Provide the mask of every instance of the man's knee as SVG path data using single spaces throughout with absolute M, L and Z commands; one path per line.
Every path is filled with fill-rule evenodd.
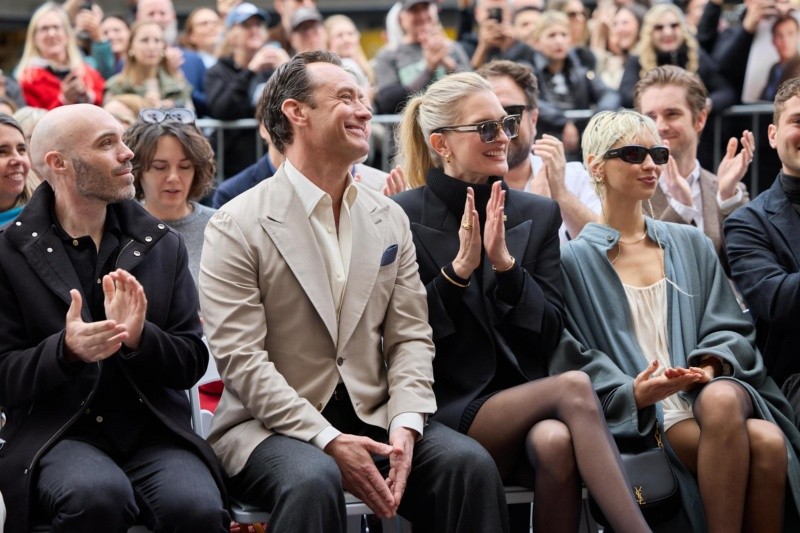
M 475 481 L 482 483 L 502 485 L 496 465 L 492 457 L 482 445 L 470 437 L 453 431 L 450 440 L 450 450 L 446 464 L 450 474 L 462 477 L 466 482 Z
M 79 483 L 60 494 L 49 494 L 44 497 L 52 500 L 51 505 L 46 505 L 53 513 L 53 518 L 57 520 L 77 520 L 83 523 L 107 524 L 111 526 L 115 524 L 125 524 L 130 525 L 134 522 L 138 509 L 130 483 L 117 477 L 105 479 L 95 479 L 91 485 Z
M 336 463 L 331 457 L 324 455 L 312 464 L 308 464 L 305 468 L 296 469 L 292 476 L 281 484 L 280 490 L 284 498 L 290 498 L 305 504 L 315 499 L 324 498 L 330 500 L 336 500 L 338 495 L 342 490 L 342 484 L 341 473 Z

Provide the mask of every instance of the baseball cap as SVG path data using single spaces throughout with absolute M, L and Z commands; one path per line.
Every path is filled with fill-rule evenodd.
M 437 0 L 403 0 L 402 5 L 402 10 L 405 11 L 410 9 L 415 6 L 419 4 L 430 4 L 434 3 L 434 4 L 438 3 Z
M 238 5 L 229 12 L 225 19 L 225 28 L 230 29 L 235 25 L 244 23 L 247 20 L 252 17 L 259 17 L 268 25 L 270 18 L 268 12 L 255 6 L 254 4 L 246 2 Z
M 293 14 L 290 20 L 290 25 L 291 31 L 295 31 L 298 27 L 307 22 L 314 21 L 321 23 L 323 22 L 323 18 L 321 14 L 318 10 L 311 8 L 298 8 Z

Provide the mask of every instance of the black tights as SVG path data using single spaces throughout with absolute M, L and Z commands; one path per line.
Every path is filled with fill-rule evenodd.
M 576 531 L 580 523 L 581 478 L 616 532 L 650 531 L 634 499 L 615 444 L 606 424 L 601 407 L 587 374 L 574 371 L 526 383 L 497 393 L 482 405 L 467 434 L 479 441 L 493 457 L 504 481 L 533 486 L 535 494 L 534 531 Z

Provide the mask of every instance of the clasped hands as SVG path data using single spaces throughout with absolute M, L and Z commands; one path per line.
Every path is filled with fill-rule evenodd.
M 452 264 L 456 275 L 463 279 L 468 279 L 474 270 L 479 266 L 484 247 L 489 260 L 497 271 L 505 271 L 513 266 L 514 260 L 507 249 L 505 237 L 505 216 L 504 212 L 505 194 L 501 187 L 501 181 L 496 181 L 492 185 L 490 198 L 486 207 L 486 220 L 482 240 L 480 233 L 480 225 L 478 213 L 475 207 L 474 190 L 468 186 L 464 212 L 458 233 L 459 239 L 459 249 L 457 255 Z
M 134 276 L 121 268 L 102 277 L 102 282 L 106 320 L 86 323 L 81 317 L 82 299 L 81 293 L 75 289 L 70 290 L 71 303 L 66 315 L 64 347 L 65 354 L 69 360 L 91 363 L 106 359 L 118 351 L 123 345 L 132 350 L 138 349 L 143 329 L 147 305 L 143 287 Z
M 340 434 L 326 446 L 324 451 L 336 461 L 342 476 L 343 487 L 360 499 L 381 519 L 394 517 L 402 500 L 411 466 L 415 440 L 418 432 L 404 427 L 398 427 L 391 432 L 388 444 L 380 443 L 367 437 L 348 434 Z M 389 457 L 390 469 L 387 477 L 383 478 L 373 460 L 372 454 Z
M 668 368 L 661 374 L 657 376 L 652 375 L 658 370 L 660 365 L 658 360 L 653 360 L 646 369 L 636 376 L 633 386 L 636 405 L 639 409 L 652 405 L 669 397 L 678 392 L 691 390 L 709 382 L 715 377 L 715 366 L 710 363 L 703 363 L 698 367 L 691 367 L 687 368 L 679 367 Z

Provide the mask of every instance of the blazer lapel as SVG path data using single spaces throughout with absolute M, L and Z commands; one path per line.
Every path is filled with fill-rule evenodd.
M 372 294 L 374 285 L 379 271 L 382 254 L 386 246 L 399 243 L 385 242 L 385 213 L 390 207 L 369 203 L 364 199 L 364 193 L 359 192 L 350 212 L 352 240 L 352 250 L 346 285 L 343 297 L 338 326 L 339 336 L 339 347 L 344 347 L 354 331 Z M 396 260 L 400 260 L 399 254 Z
M 790 250 L 797 264 L 800 264 L 800 229 L 800 215 L 795 211 L 782 189 L 780 183 L 780 179 L 776 179 L 774 183 L 768 192 L 769 198 L 765 209 L 769 214 L 769 219 L 777 231 L 785 241 L 785 246 Z
M 420 243 L 439 267 L 451 263 L 458 253 L 459 247 L 458 231 L 460 224 L 460 219 L 455 217 L 438 197 L 426 187 L 423 192 L 423 211 L 420 223 L 411 225 Z M 472 283 L 465 289 L 464 300 L 467 307 L 476 317 L 483 328 L 488 332 L 487 325 L 488 321 L 482 295 L 475 278 L 477 274 L 473 272 L 470 277 Z
M 720 211 L 718 207 L 717 197 L 718 189 L 718 181 L 715 175 L 701 168 L 700 175 L 700 181 L 703 223 L 704 227 L 704 232 L 712 241 L 717 251 L 720 251 L 722 244 Z
M 337 345 L 338 337 L 338 328 L 331 290 L 322 255 L 317 246 L 314 234 L 301 202 L 282 168 L 275 174 L 272 188 L 268 197 L 265 216 L 259 218 L 262 227 L 269 236 L 293 273 L 325 324 L 332 339 Z

